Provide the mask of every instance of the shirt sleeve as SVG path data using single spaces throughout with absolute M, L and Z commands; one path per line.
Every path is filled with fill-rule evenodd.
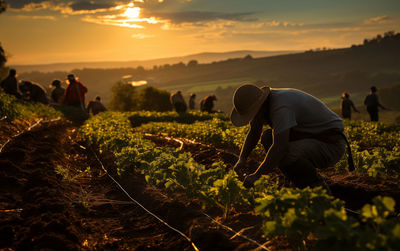
M 295 113 L 290 109 L 286 107 L 281 107 L 271 112 L 270 119 L 271 117 L 271 126 L 274 130 L 274 134 L 278 134 L 284 131 L 294 127 L 298 125 L 297 124 Z

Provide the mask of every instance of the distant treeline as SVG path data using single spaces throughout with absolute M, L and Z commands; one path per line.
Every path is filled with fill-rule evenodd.
M 354 45 L 349 48 L 314 51 L 309 51 L 301 53 L 260 58 L 254 58 L 250 55 L 243 57 L 205 64 L 200 64 L 195 59 L 186 64 L 180 62 L 173 64 L 158 65 L 149 70 L 143 67 L 111 69 L 84 69 L 71 71 L 76 75 L 89 87 L 89 98 L 99 93 L 106 102 L 111 98 L 110 90 L 112 86 L 127 75 L 131 75 L 131 80 L 146 80 L 153 86 L 171 91 L 179 85 L 184 93 L 190 90 L 194 86 L 201 86 L 201 82 L 214 81 L 223 81 L 229 79 L 250 79 L 262 84 L 267 84 L 273 87 L 287 87 L 301 89 L 319 97 L 328 97 L 337 96 L 339 103 L 340 95 L 344 90 L 353 93 L 367 93 L 371 85 L 382 87 L 389 86 L 400 83 L 400 34 L 390 31 L 371 39 L 365 39 L 363 44 Z M 46 86 L 55 78 L 65 79 L 67 72 L 54 72 L 50 73 L 32 72 L 20 74 L 20 79 L 28 79 Z M 216 85 L 217 107 L 225 111 L 230 110 L 231 102 L 231 94 L 236 86 L 226 87 Z

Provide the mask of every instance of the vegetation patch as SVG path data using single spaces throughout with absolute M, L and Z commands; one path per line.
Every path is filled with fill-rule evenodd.
M 62 113 L 51 107 L 40 103 L 33 103 L 22 101 L 18 99 L 11 95 L 6 94 L 2 92 L 0 95 L 0 116 L 2 117 L 7 116 L 8 119 L 13 120 L 33 120 L 39 118 L 50 119 L 55 118 L 59 118 L 63 117 Z

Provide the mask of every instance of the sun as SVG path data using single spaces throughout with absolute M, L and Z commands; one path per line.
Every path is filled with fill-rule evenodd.
M 127 8 L 123 15 L 121 16 L 125 16 L 129 18 L 138 18 L 140 14 L 140 8 L 138 7 L 135 7 L 131 8 Z

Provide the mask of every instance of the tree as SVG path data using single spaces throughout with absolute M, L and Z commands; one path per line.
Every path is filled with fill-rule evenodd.
M 249 54 L 245 56 L 244 59 L 245 60 L 251 60 L 254 58 Z
M 109 106 L 111 110 L 122 111 L 131 111 L 136 109 L 137 105 L 137 101 L 135 98 L 136 88 L 131 85 L 124 82 L 120 81 L 113 86 L 111 90 L 112 91 L 112 95 L 111 99 L 109 103 Z
M 6 57 L 5 52 L 0 43 L 0 79 L 2 79 L 6 73 L 6 71 L 5 64 L 7 60 Z M 0 13 L 4 12 L 6 9 L 6 5 L 5 0 L 0 0 Z
M 4 66 L 5 61 L 6 63 L 6 58 L 4 49 L 2 47 L 0 43 L 0 66 Z
M 7 6 L 5 2 L 5 0 L 0 0 L 0 13 L 4 12 L 5 11 Z
M 188 62 L 187 66 L 190 67 L 194 67 L 198 65 L 198 61 L 196 60 L 192 60 Z
M 130 84 L 123 82 L 118 82 L 111 88 L 112 94 L 111 100 L 109 103 L 110 110 L 123 111 L 148 110 L 149 111 L 166 111 L 173 110 L 169 100 L 170 94 L 169 92 L 155 88 L 150 86 L 145 88 L 135 87 Z
M 163 112 L 164 111 L 168 111 L 172 110 L 172 106 L 169 99 L 170 95 L 170 93 L 164 90 L 161 90 L 150 86 L 140 90 L 137 95 L 137 99 L 138 103 L 137 108 L 138 110 L 157 111 Z

